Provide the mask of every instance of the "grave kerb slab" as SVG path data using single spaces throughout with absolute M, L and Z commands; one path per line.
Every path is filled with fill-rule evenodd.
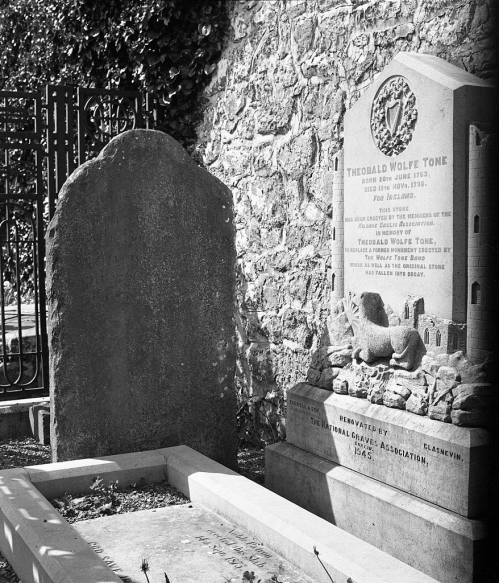
M 140 469 L 145 476 L 150 469 L 152 482 L 166 474 L 169 482 L 192 500 L 224 517 L 259 540 L 319 583 L 330 583 L 331 577 L 338 583 L 346 583 L 349 578 L 352 583 L 438 583 L 433 579 L 253 482 L 185 446 L 178 446 L 154 451 L 28 467 L 0 472 L 0 550 L 9 561 L 25 583 L 117 583 L 121 581 L 65 520 L 51 506 L 41 491 L 50 496 L 61 490 L 57 480 L 65 481 L 67 493 L 83 492 L 96 473 L 105 479 L 118 479 L 122 485 L 137 480 L 141 456 L 145 461 Z M 315 548 L 320 553 L 321 565 L 314 552 Z

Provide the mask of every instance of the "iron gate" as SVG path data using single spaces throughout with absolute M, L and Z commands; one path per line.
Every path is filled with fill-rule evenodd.
M 96 156 L 113 137 L 129 129 L 155 127 L 158 114 L 157 102 L 153 96 L 131 91 L 48 86 L 45 93 L 1 91 L 0 96 L 0 310 L 1 340 L 0 357 L 0 400 L 18 399 L 48 395 L 48 352 L 46 318 L 44 229 L 55 212 L 58 194 L 65 181 L 77 166 Z

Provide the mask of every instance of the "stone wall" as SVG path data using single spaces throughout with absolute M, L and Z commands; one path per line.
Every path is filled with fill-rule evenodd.
M 492 28 L 496 0 L 270 0 L 229 2 L 231 26 L 222 58 L 206 94 L 204 123 L 198 128 L 197 159 L 232 189 L 235 201 L 238 261 L 238 326 L 240 346 L 239 375 L 241 391 L 260 396 L 277 389 L 286 389 L 305 378 L 312 351 L 316 350 L 329 309 L 331 279 L 330 238 L 334 157 L 342 146 L 343 115 L 399 50 L 431 53 L 486 79 L 495 74 Z

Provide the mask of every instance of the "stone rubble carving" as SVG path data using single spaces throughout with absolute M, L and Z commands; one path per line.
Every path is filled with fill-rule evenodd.
M 405 370 L 389 355 L 373 357 L 370 362 L 356 359 L 362 353 L 362 347 L 356 347 L 359 309 L 351 295 L 337 303 L 328 322 L 328 338 L 338 343 L 321 346 L 313 356 L 307 375 L 307 383 L 343 395 L 368 399 L 371 403 L 405 410 L 411 413 L 447 423 L 468 427 L 489 427 L 492 421 L 494 390 L 493 385 L 487 382 L 486 363 L 473 364 L 461 350 L 451 354 L 428 351 L 422 356 L 418 349 L 413 355 L 414 370 Z M 353 324 L 349 330 L 345 329 L 345 315 Z M 388 315 L 393 313 L 389 306 L 384 306 Z M 369 304 L 369 297 L 359 304 Z M 368 320 L 369 325 L 381 327 Z M 379 311 L 377 321 L 382 321 Z M 389 326 L 392 330 L 400 326 Z M 369 355 L 374 354 L 371 348 Z

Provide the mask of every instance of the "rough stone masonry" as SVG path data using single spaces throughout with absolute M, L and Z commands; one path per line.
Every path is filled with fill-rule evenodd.
M 207 169 L 229 186 L 234 194 L 237 234 L 240 364 L 237 375 L 243 392 L 255 396 L 286 390 L 303 379 L 313 353 L 317 350 L 328 314 L 332 283 L 330 241 L 338 214 L 332 213 L 332 189 L 338 152 L 343 146 L 344 116 L 389 62 L 401 51 L 433 54 L 485 80 L 498 75 L 497 56 L 493 34 L 497 0 L 398 0 L 390 2 L 363 0 L 300 0 L 272 2 L 249 0 L 227 3 L 230 22 L 220 61 L 203 96 L 203 120 L 197 128 L 197 151 Z
M 64 185 L 47 236 L 47 278 L 49 310 L 50 382 L 53 407 L 51 433 L 54 462 L 186 444 L 227 466 L 236 465 L 236 400 L 233 383 L 235 361 L 233 320 L 235 257 L 232 194 L 220 181 L 195 164 L 177 141 L 162 132 L 135 130 L 117 136 L 97 157 L 77 169 Z

